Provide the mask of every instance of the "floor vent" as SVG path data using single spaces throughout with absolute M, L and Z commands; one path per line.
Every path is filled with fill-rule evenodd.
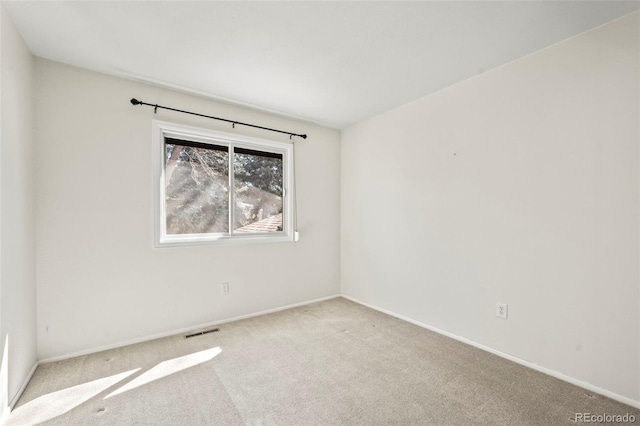
M 191 334 L 185 336 L 185 338 L 189 338 L 202 335 L 211 333 L 220 331 L 219 330 L 219 328 L 214 328 L 216 329 L 212 329 L 199 332 Z

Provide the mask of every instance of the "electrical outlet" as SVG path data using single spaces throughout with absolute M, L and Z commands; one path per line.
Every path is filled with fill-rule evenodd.
M 221 294 L 228 294 L 229 292 L 229 283 L 222 283 L 221 286 Z
M 508 305 L 505 303 L 496 302 L 496 316 L 505 319 L 509 318 L 508 317 Z

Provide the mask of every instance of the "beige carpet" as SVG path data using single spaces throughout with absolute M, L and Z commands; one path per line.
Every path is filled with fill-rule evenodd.
M 339 298 L 272 314 L 222 325 L 219 332 L 188 339 L 176 336 L 39 366 L 7 424 L 120 425 L 436 425 L 574 425 L 575 413 L 633 414 L 640 425 L 640 411 L 421 328 L 343 299 Z

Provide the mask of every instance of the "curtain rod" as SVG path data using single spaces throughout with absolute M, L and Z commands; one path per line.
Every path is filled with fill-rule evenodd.
M 207 115 L 192 112 L 173 108 L 159 105 L 157 104 L 151 104 L 132 98 L 130 101 L 132 105 L 144 105 L 154 107 L 154 114 L 158 108 L 169 110 L 212 119 L 231 123 L 235 129 L 235 125 L 241 125 L 260 129 L 274 132 L 286 134 L 290 135 L 290 139 L 294 136 L 300 137 L 306 140 L 307 136 L 306 134 L 299 134 L 251 124 Z

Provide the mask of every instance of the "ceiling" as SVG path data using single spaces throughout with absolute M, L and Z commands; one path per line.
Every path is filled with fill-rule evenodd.
M 617 18 L 640 8 L 638 1 L 410 1 L 363 2 L 359 1 L 283 2 L 143 1 L 2 1 L 32 52 L 37 56 L 105 73 L 159 84 L 216 99 L 279 113 L 336 128 L 343 128 L 471 77 Z

